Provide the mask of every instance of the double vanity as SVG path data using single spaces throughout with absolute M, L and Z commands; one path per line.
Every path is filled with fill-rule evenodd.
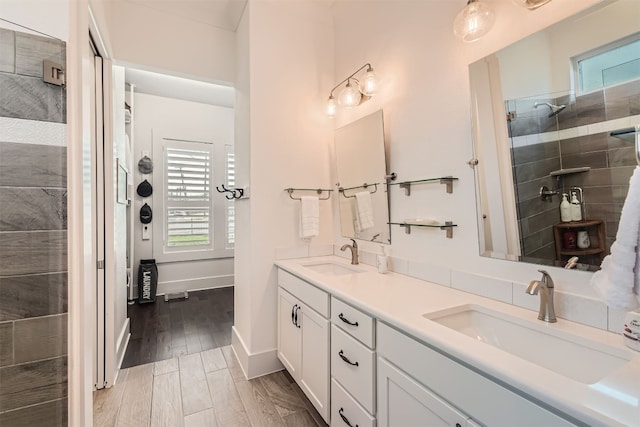
M 556 324 L 537 320 L 537 313 L 507 304 L 395 273 L 381 274 L 368 265 L 352 265 L 338 257 L 278 260 L 278 357 L 326 421 L 333 426 L 504 426 L 640 426 L 640 354 L 624 346 L 620 335 L 561 319 Z

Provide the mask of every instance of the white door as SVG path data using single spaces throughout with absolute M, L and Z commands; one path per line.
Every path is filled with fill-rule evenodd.
M 301 343 L 300 320 L 300 315 L 297 313 L 300 308 L 300 304 L 296 298 L 281 288 L 278 288 L 278 326 L 277 341 L 278 357 L 290 374 L 297 380 L 299 379 Z
M 326 422 L 329 418 L 329 388 L 330 384 L 329 355 L 330 325 L 329 321 L 304 305 L 298 311 L 298 322 L 301 326 L 302 335 L 301 349 L 302 355 L 300 386 Z
M 378 361 L 377 383 L 378 391 L 378 427 L 421 427 L 425 426 L 434 427 L 467 427 L 467 417 L 419 383 L 379 356 Z
M 90 164 L 84 164 L 91 169 L 91 188 L 85 188 L 85 192 L 90 194 L 90 198 L 85 196 L 85 200 L 91 199 L 91 218 L 93 234 L 93 259 L 96 267 L 95 282 L 91 284 L 95 290 L 95 315 L 96 337 L 94 348 L 95 361 L 94 370 L 94 387 L 98 389 L 105 387 L 105 294 L 104 245 L 104 166 L 103 101 L 102 72 L 103 68 L 102 59 L 99 55 L 94 45 L 90 42 L 90 48 L 93 54 L 93 76 L 90 93 L 91 101 L 91 153 Z

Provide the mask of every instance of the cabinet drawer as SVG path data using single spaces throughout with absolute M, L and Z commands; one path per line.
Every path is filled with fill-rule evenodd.
M 329 294 L 307 282 L 281 269 L 278 269 L 278 282 L 279 286 L 285 289 L 308 306 L 326 318 L 329 318 L 330 298 Z
M 334 325 L 331 326 L 331 375 L 371 414 L 375 413 L 375 397 L 374 388 L 375 366 L 375 353 Z
M 332 399 L 331 417 L 332 425 L 342 427 L 375 427 L 375 419 L 360 405 L 354 400 L 342 386 L 332 379 L 331 384 L 331 401 Z
M 331 322 L 370 348 L 374 349 L 374 338 L 375 334 L 374 325 L 374 319 L 370 316 L 355 308 L 333 297 L 331 299 Z

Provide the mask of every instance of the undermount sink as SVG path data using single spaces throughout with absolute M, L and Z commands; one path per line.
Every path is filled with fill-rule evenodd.
M 364 271 L 355 267 L 349 266 L 342 264 L 329 261 L 321 262 L 306 264 L 303 265 L 312 271 L 327 275 L 336 276 L 352 274 L 358 273 L 362 273 Z
M 562 375 L 585 384 L 594 384 L 632 359 L 632 355 L 622 350 L 556 329 L 539 321 L 531 321 L 515 317 L 477 305 L 463 305 L 436 312 L 425 313 L 424 317 L 463 334 Z

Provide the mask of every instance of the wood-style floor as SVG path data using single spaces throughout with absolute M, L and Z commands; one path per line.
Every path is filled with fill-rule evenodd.
M 229 345 L 231 341 L 231 331 L 234 313 L 233 287 L 214 289 L 190 292 L 188 299 L 176 299 L 165 302 L 163 296 L 159 296 L 154 303 L 128 305 L 128 313 L 131 335 L 122 365 L 125 368 L 173 358 L 188 354 L 194 354 L 202 351 Z
M 230 346 L 226 346 L 121 370 L 116 385 L 109 389 L 96 391 L 94 395 L 94 426 L 165 427 L 204 427 L 265 426 L 326 427 L 325 423 L 297 385 L 285 371 L 275 373 L 251 380 L 246 380 Z

